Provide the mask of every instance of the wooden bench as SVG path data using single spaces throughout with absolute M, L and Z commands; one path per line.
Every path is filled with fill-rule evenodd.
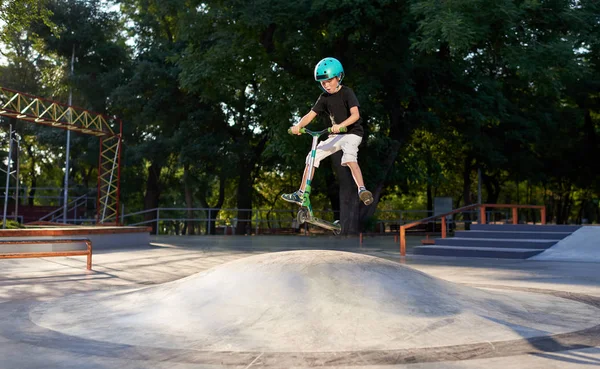
M 53 251 L 31 252 L 7 252 L 5 253 L 0 251 L 0 259 L 31 258 L 49 257 L 70 256 L 80 256 L 87 255 L 87 270 L 91 270 L 92 266 L 92 242 L 86 238 L 80 239 L 55 239 L 39 240 L 40 239 L 33 240 L 0 240 L 0 245 L 15 244 L 40 244 L 71 243 L 86 243 L 86 250 L 73 250 Z

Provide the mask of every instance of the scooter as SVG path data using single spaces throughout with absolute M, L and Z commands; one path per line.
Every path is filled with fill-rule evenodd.
M 313 211 L 312 206 L 310 202 L 311 182 L 312 173 L 314 168 L 314 164 L 319 137 L 327 133 L 331 133 L 331 127 L 321 131 L 312 131 L 305 128 L 300 128 L 300 133 L 312 135 L 312 144 L 308 172 L 306 178 L 306 183 L 304 191 L 303 200 L 301 207 L 297 214 L 297 218 L 298 224 L 302 224 L 306 222 L 325 229 L 331 230 L 336 235 L 341 234 L 341 226 L 338 220 L 331 222 L 315 217 Z M 346 132 L 347 128 L 345 127 L 341 127 L 339 132 Z M 288 133 L 292 134 L 291 129 L 289 129 Z

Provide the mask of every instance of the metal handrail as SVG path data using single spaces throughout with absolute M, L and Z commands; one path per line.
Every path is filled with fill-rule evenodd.
M 406 255 L 406 230 L 415 226 L 441 218 L 441 234 L 442 238 L 446 238 L 446 217 L 454 214 L 459 213 L 476 208 L 479 208 L 479 224 L 486 224 L 486 208 L 512 208 L 512 224 L 518 224 L 518 209 L 540 209 L 541 213 L 541 224 L 546 224 L 546 207 L 542 205 L 530 205 L 508 204 L 471 204 L 449 212 L 432 216 L 400 226 L 399 233 L 400 252 L 402 257 Z
M 76 204 L 66 211 L 69 211 L 74 209 L 78 206 L 77 202 L 82 199 L 85 198 L 87 202 L 87 194 L 83 195 L 82 195 L 68 203 L 67 206 L 71 205 L 72 204 Z M 64 211 L 65 210 L 61 207 L 45 215 L 39 219 L 41 221 L 46 219 L 52 215 L 52 219 L 54 219 L 53 215 L 56 213 Z
M 0 245 L 21 244 L 39 244 L 72 243 L 86 243 L 86 250 L 43 251 L 41 252 L 0 252 L 0 259 L 31 258 L 49 257 L 68 256 L 87 256 L 86 268 L 91 271 L 92 267 L 92 243 L 90 239 L 86 238 L 78 238 L 74 239 L 53 239 L 41 240 L 37 239 L 33 240 L 26 239 L 14 240 L 0 240 Z
M 541 217 L 541 224 L 546 224 L 546 207 L 543 205 L 535 205 L 503 204 L 481 204 L 480 211 L 480 216 L 482 224 L 486 223 L 486 208 L 511 208 L 512 212 L 513 224 L 518 224 L 518 209 L 540 209 Z
M 199 207 L 195 208 L 173 207 L 161 207 L 143 210 L 126 214 L 124 210 L 120 213 L 120 224 L 131 226 L 145 225 L 156 223 L 157 230 L 159 226 L 159 222 L 168 221 L 189 221 L 208 222 L 208 229 L 212 223 L 218 224 L 228 220 L 245 223 L 255 223 L 257 234 L 261 225 L 272 222 L 278 223 L 285 222 L 289 222 L 293 223 L 296 218 L 294 214 L 284 219 L 273 219 L 268 216 L 264 217 L 265 213 L 273 215 L 278 215 L 285 213 L 296 212 L 292 209 L 271 209 L 267 208 L 261 209 L 217 208 L 207 208 Z M 412 221 L 406 218 L 413 218 L 415 215 L 430 212 L 430 210 L 422 209 L 417 210 L 380 210 L 381 213 L 391 214 L 391 217 L 380 220 L 381 223 L 388 224 L 395 224 L 399 225 Z M 226 219 L 222 217 L 214 217 L 215 212 L 221 212 L 221 214 L 229 212 L 237 212 L 244 211 L 252 213 L 251 217 L 247 219 L 238 219 L 234 217 Z M 203 211 L 208 213 L 203 216 L 195 217 L 190 217 L 183 214 L 175 215 L 167 214 L 171 211 Z M 152 219 L 143 219 L 129 220 L 133 217 L 143 215 L 148 213 L 153 214 Z M 329 214 L 333 214 L 333 210 L 329 209 L 315 209 L 315 213 Z M 391 232 L 395 231 L 390 227 Z M 235 228 L 235 224 L 231 227 Z
M 175 207 L 159 207 L 126 214 L 124 210 L 120 216 L 121 224 L 130 226 L 147 225 L 156 223 L 156 229 L 159 230 L 159 223 L 165 221 L 169 222 L 178 221 L 207 222 L 207 229 L 211 228 L 211 224 L 230 226 L 234 228 L 238 225 L 252 223 L 256 226 L 256 231 L 258 235 L 260 227 L 267 223 L 279 224 L 284 223 L 293 223 L 295 219 L 294 215 L 281 218 L 281 214 L 294 213 L 294 209 L 267 209 L 209 208 L 199 207 L 195 208 Z M 431 216 L 418 220 L 409 219 L 420 213 L 431 213 L 431 210 L 381 210 L 381 215 L 390 214 L 383 219 L 379 219 L 378 223 L 383 223 L 383 227 L 390 225 L 389 231 L 397 237 L 400 227 L 404 224 L 405 230 L 422 223 L 434 221 L 438 218 L 459 212 L 476 214 L 477 203 L 447 213 Z M 252 213 L 248 219 L 237 219 L 231 212 L 237 213 L 239 210 Z M 202 211 L 207 214 L 189 216 L 188 214 L 178 213 L 173 214 L 172 212 L 186 212 L 189 211 Z M 329 209 L 316 210 L 314 211 L 332 215 L 333 211 Z M 140 216 L 149 213 L 154 215 L 149 219 L 140 219 Z M 226 215 L 215 217 L 216 211 Z M 500 206 L 500 205 L 486 205 L 487 207 Z M 137 220 L 131 218 L 137 216 Z M 488 215 L 491 210 L 487 210 Z

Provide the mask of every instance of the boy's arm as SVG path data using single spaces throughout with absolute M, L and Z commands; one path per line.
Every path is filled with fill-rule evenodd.
M 360 119 L 360 115 L 358 106 L 353 106 L 350 110 L 350 116 L 345 120 L 339 124 L 332 126 L 332 132 L 335 133 L 339 133 L 339 129 L 342 127 L 347 127 L 351 125 Z
M 300 134 L 299 130 L 307 125 L 318 115 L 312 110 L 304 116 L 302 118 L 297 124 L 291 127 L 291 129 L 292 133 L 298 135 Z

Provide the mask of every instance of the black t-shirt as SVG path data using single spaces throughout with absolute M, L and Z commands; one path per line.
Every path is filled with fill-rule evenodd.
M 335 124 L 339 124 L 346 120 L 350 115 L 350 108 L 355 106 L 360 108 L 358 100 L 352 89 L 343 85 L 337 93 L 331 94 L 325 92 L 321 94 L 312 109 L 317 114 L 325 119 L 326 123 Z M 364 132 L 362 125 L 362 116 L 360 119 L 348 127 L 347 134 L 353 134 L 362 137 Z

